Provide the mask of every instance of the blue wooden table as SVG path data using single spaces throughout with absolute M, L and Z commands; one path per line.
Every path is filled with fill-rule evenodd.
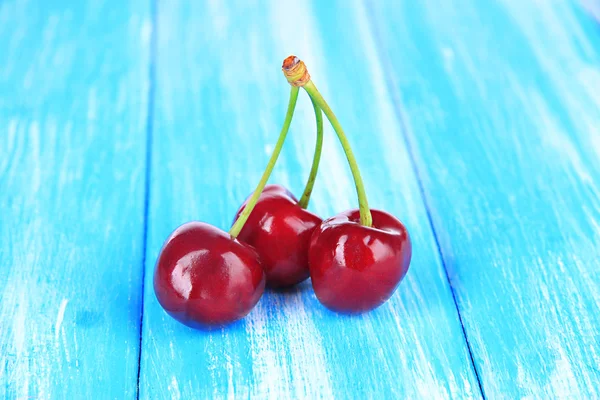
M 0 398 L 16 399 L 365 398 L 480 398 L 499 399 L 600 398 L 600 5 L 593 1 L 466 0 L 363 2 L 286 1 L 250 2 L 131 0 L 125 2 L 2 0 L 0 4 Z M 246 320 L 213 332 L 196 332 L 177 323 L 159 307 L 152 288 L 152 272 L 160 247 L 169 233 L 184 221 L 202 220 L 227 230 L 239 205 L 254 188 L 272 150 L 284 116 L 289 86 L 280 72 L 281 60 L 291 53 L 299 55 L 348 132 L 364 176 L 371 205 L 391 212 L 405 222 L 413 238 L 413 260 L 408 274 L 391 300 L 375 311 L 359 316 L 338 316 L 319 304 L 308 281 L 287 293 L 268 291 Z M 322 165 L 310 209 L 324 217 L 357 206 L 351 176 L 332 130 L 327 125 Z M 287 144 L 271 181 L 281 183 L 299 195 L 309 170 L 314 143 L 314 119 L 308 98 L 302 94 Z

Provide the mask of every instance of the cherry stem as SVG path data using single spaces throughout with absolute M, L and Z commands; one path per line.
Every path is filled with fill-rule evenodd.
M 316 104 L 325 114 L 333 127 L 339 139 L 344 151 L 350 167 L 354 179 L 359 203 L 360 217 L 360 224 L 368 227 L 372 226 L 372 216 L 369 207 L 364 186 L 357 163 L 348 140 L 337 118 L 323 97 L 317 89 L 311 79 L 302 86 L 307 92 Z
M 321 110 L 312 97 L 311 100 L 313 106 L 316 120 L 317 133 L 315 149 L 311 170 L 303 193 L 298 203 L 301 208 L 306 209 L 310 200 L 318 171 L 322 151 L 323 139 L 323 116 Z
M 284 123 L 275 147 L 264 172 L 256 188 L 239 217 L 231 228 L 229 234 L 235 239 L 239 234 L 255 206 L 271 174 L 282 149 L 286 137 L 292 120 L 300 88 L 292 86 L 291 88 L 288 106 Z

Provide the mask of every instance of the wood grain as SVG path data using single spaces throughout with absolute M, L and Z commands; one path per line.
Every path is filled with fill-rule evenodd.
M 377 56 L 362 4 L 285 2 L 222 5 L 218 2 L 174 2 L 159 3 L 156 96 L 153 138 L 140 391 L 141 398 L 436 398 L 479 398 L 480 393 L 451 293 L 439 256 L 415 175 L 412 170 Z M 159 249 L 169 233 L 180 224 L 197 218 L 227 230 L 238 207 L 255 186 L 270 154 L 283 118 L 289 88 L 280 70 L 280 62 L 293 51 L 305 60 L 314 79 L 346 127 L 356 150 L 372 205 L 392 212 L 405 222 L 413 236 L 414 258 L 407 277 L 391 300 L 375 312 L 349 318 L 327 311 L 317 301 L 308 282 L 288 292 L 268 292 L 248 318 L 230 327 L 209 332 L 193 331 L 173 321 L 159 306 L 152 290 L 152 274 Z M 356 205 L 352 180 L 332 130 L 325 131 L 325 157 L 310 208 L 325 217 Z M 308 173 L 314 144 L 314 121 L 309 100 L 303 95 L 290 134 L 273 179 L 299 194 Z M 351 64 L 338 65 L 339 60 L 353 60 Z
M 409 1 L 373 5 L 370 16 L 378 36 L 378 47 L 393 94 L 421 178 L 427 202 L 460 309 L 485 395 L 489 398 L 600 398 L 600 127 L 600 32 L 596 21 L 575 3 L 502 1 L 495 3 L 466 0 L 419 3 Z
M 450 1 L 424 2 L 295 1 L 271 2 L 199 2 L 135 0 L 118 5 L 100 0 L 48 2 L 0 0 L 0 398 L 216 398 L 492 398 L 600 398 L 600 35 L 595 2 Z M 181 223 L 198 218 L 227 230 L 239 205 L 253 189 L 268 159 L 283 119 L 289 88 L 280 71 L 281 60 L 292 52 L 305 60 L 315 81 L 346 128 L 357 155 L 372 206 L 392 212 L 407 224 L 415 246 L 411 270 L 392 299 L 373 313 L 351 317 L 330 313 L 319 304 L 308 282 L 286 292 L 268 292 L 248 318 L 224 329 L 207 332 L 192 331 L 164 314 L 154 297 L 151 272 L 164 238 Z M 357 205 L 350 173 L 332 130 L 327 126 L 323 163 L 310 208 L 324 218 Z M 300 194 L 310 166 L 315 136 L 311 102 L 302 94 L 289 138 L 272 180 Z
M 132 1 L 115 6 L 107 2 L 42 2 L 10 0 L 0 2 L 0 399 L 50 399 L 135 398 L 137 387 L 142 264 L 144 241 L 144 194 L 146 126 L 150 24 L 148 2 Z

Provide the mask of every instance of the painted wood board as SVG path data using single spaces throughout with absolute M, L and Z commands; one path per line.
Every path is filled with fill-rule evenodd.
M 230 3 L 160 2 L 157 11 L 157 47 L 155 105 L 153 113 L 152 148 L 140 385 L 140 398 L 477 398 L 481 397 L 459 320 L 416 179 L 409 160 L 375 48 L 362 3 L 282 2 Z M 414 256 L 410 272 L 392 299 L 378 310 L 361 316 L 345 317 L 328 311 L 318 303 L 308 282 L 286 292 L 268 292 L 247 318 L 233 325 L 213 332 L 196 332 L 172 320 L 158 305 L 152 287 L 152 274 L 159 249 L 170 232 L 183 222 L 198 219 L 228 230 L 238 206 L 255 187 L 271 152 L 283 120 L 289 88 L 280 71 L 281 60 L 294 51 L 307 62 L 314 79 L 347 129 L 361 167 L 373 207 L 389 210 L 405 222 L 413 236 Z M 332 130 L 326 129 L 325 156 L 310 208 L 324 217 L 357 206 L 351 177 Z M 302 94 L 289 137 L 272 181 L 284 184 L 298 195 L 308 174 L 314 143 L 314 119 L 308 98 Z M 351 65 L 339 65 L 340 60 L 352 60 Z
M 411 149 L 466 330 L 486 398 L 600 398 L 600 156 L 600 28 L 597 21 L 576 2 L 524 2 L 507 0 L 495 3 L 465 0 L 460 1 L 372 3 L 368 13 L 377 36 L 378 51 Z
M 145 161 L 150 23 L 149 6 L 146 1 L 130 1 L 116 7 L 108 2 L 42 2 L 7 0 L 0 3 L 0 399 L 34 399 L 136 398 L 144 234 Z

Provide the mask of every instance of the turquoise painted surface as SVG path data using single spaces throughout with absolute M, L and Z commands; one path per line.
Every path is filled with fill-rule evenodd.
M 600 30 L 597 22 L 575 5 L 562 2 L 539 2 L 531 4 L 505 0 L 494 5 L 477 1 L 441 2 L 432 7 L 409 5 L 375 8 L 370 16 L 377 29 L 382 58 L 398 114 L 402 116 L 404 129 L 424 190 L 425 197 L 473 353 L 485 395 L 490 398 L 600 398 L 600 267 Z M 394 19 L 396 24 L 379 24 L 377 21 Z
M 149 48 L 151 27 L 147 2 L 130 2 L 117 9 L 104 2 L 66 2 L 54 4 L 42 2 L 6 1 L 0 3 L 0 399 L 32 399 L 131 398 L 136 396 L 140 329 L 142 263 L 144 244 L 144 190 Z
M 313 4 L 240 5 L 236 9 L 181 2 L 158 8 L 158 35 L 152 160 L 140 390 L 141 397 L 256 398 L 345 398 L 368 393 L 374 398 L 480 395 L 460 324 L 419 191 L 390 102 L 380 96 L 385 90 L 382 68 L 362 55 L 369 50 L 374 58 L 374 42 L 359 4 L 352 8 L 318 8 Z M 181 223 L 197 218 L 227 230 L 239 206 L 259 180 L 283 120 L 289 89 L 279 65 L 292 48 L 302 55 L 316 81 L 352 137 L 373 207 L 385 208 L 404 220 L 412 234 L 415 251 L 411 272 L 391 301 L 378 310 L 360 317 L 341 317 L 321 307 L 308 283 L 286 293 L 267 293 L 253 312 L 242 322 L 217 332 L 199 333 L 174 322 L 159 306 L 153 293 L 152 273 L 158 252 L 167 235 Z M 356 206 L 354 187 L 333 130 L 327 128 L 322 169 L 310 208 L 324 216 Z M 314 147 L 314 118 L 309 100 L 303 95 L 287 143 L 273 178 L 299 194 L 307 177 Z M 357 61 L 353 68 L 345 71 L 330 61 L 344 56 Z M 357 86 L 348 87 L 352 72 L 362 74 Z M 286 28 L 296 24 L 302 28 L 299 32 Z
M 0 2 L 0 398 L 545 398 L 599 398 L 600 312 L 600 32 L 594 3 L 442 1 L 434 4 L 409 2 L 246 2 L 128 1 L 118 7 L 108 1 Z M 227 230 L 239 205 L 253 189 L 269 157 L 283 119 L 289 88 L 279 69 L 282 58 L 294 52 L 306 61 L 314 80 L 346 128 L 363 173 L 371 206 L 392 212 L 409 227 L 415 248 L 411 270 L 392 299 L 378 310 L 362 316 L 341 317 L 319 305 L 308 282 L 287 292 L 268 292 L 248 318 L 220 331 L 196 332 L 176 323 L 159 308 L 152 289 L 152 270 L 163 240 L 179 224 L 197 218 Z M 325 129 L 325 158 L 310 208 L 324 217 L 357 205 L 351 177 L 331 128 Z M 272 180 L 300 193 L 308 173 L 314 144 L 314 118 L 308 98 L 302 94 L 289 137 Z

